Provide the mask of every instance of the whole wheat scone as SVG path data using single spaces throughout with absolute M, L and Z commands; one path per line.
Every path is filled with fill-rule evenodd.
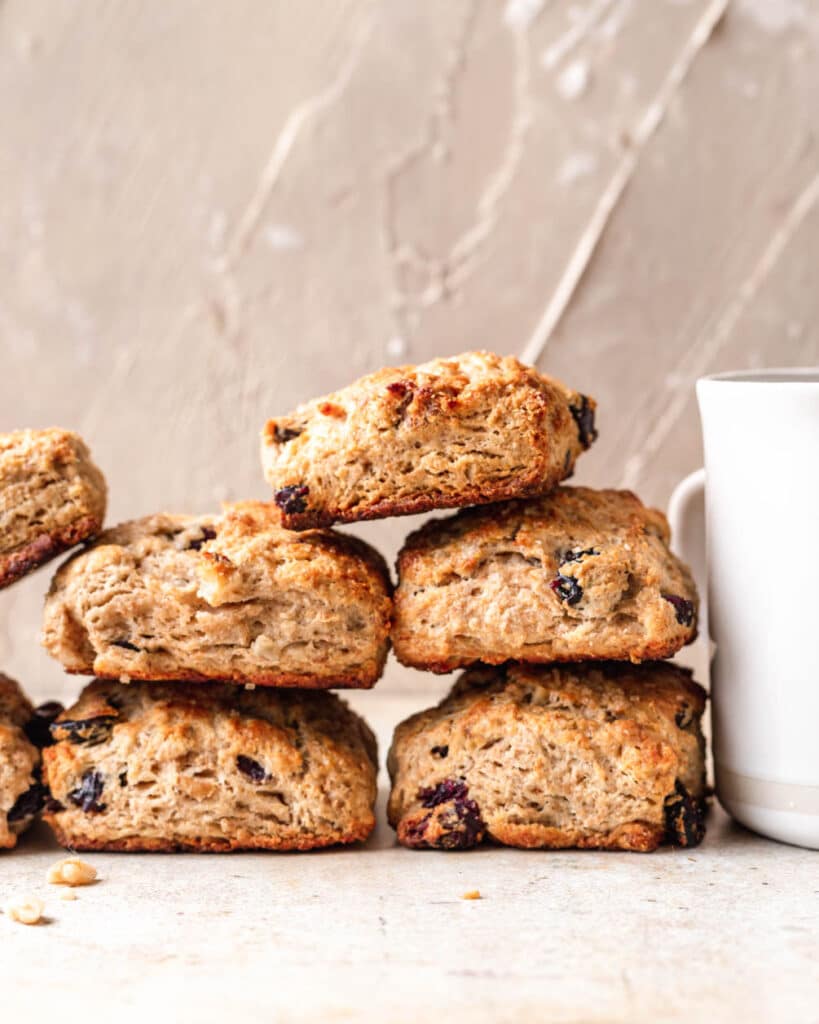
M 392 785 L 388 815 L 402 845 L 420 848 L 465 849 L 487 839 L 515 847 L 575 847 L 653 851 L 662 841 L 684 846 L 697 845 L 704 833 L 704 741 L 699 727 L 706 696 L 686 671 L 666 663 L 645 664 L 600 663 L 583 665 L 482 667 L 464 672 L 442 704 L 413 716 L 397 727 L 388 760 Z
M 268 421 L 261 437 L 263 468 L 286 527 L 297 529 L 422 512 L 438 508 L 458 507 L 544 492 L 571 474 L 577 456 L 595 440 L 594 401 L 514 359 L 485 352 L 471 352 L 447 359 L 437 359 L 423 365 L 381 369 L 338 392 L 304 404 L 289 415 Z
M 107 493 L 104 476 L 92 461 L 86 444 L 76 433 L 58 428 L 40 430 L 23 430 L 0 435 L 0 588 L 8 585 L 48 560 L 99 532 L 104 521 Z
M 478 662 L 498 664 L 508 660 L 547 662 L 604 659 L 640 661 L 669 657 L 696 636 L 697 593 L 689 569 L 668 550 L 669 526 L 662 513 L 645 507 L 631 492 L 562 487 L 547 496 L 463 511 L 446 519 L 432 520 L 410 536 L 399 554 L 392 639 L 397 658 L 406 665 L 441 672 Z
M 328 531 L 290 532 L 279 527 L 275 510 L 265 504 L 248 502 L 226 507 L 223 516 L 152 516 L 105 531 L 92 546 L 70 558 L 56 573 L 46 600 L 43 639 L 45 647 L 69 672 L 99 675 L 106 678 L 220 680 L 276 686 L 369 688 L 379 678 L 387 653 L 391 603 L 389 574 L 381 556 L 358 539 Z
M 44 779 L 51 794 L 43 816 L 62 844 L 77 850 L 212 851 L 251 849 L 303 850 L 366 839 L 374 827 L 377 763 L 376 741 L 366 723 L 333 694 L 290 690 L 246 689 L 223 683 L 123 683 L 95 680 L 85 688 L 77 703 L 58 717 L 51 729 L 56 742 L 44 750 Z
M 42 806 L 43 790 L 39 780 L 40 752 L 29 739 L 25 731 L 33 715 L 32 706 L 16 682 L 0 673 L 0 849 L 15 847 L 18 836 L 31 822 Z

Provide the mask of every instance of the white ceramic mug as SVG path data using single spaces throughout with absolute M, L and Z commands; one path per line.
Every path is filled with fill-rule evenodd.
M 669 514 L 678 552 L 697 570 L 707 562 L 707 625 L 713 645 L 711 684 L 716 789 L 720 802 L 737 821 L 770 838 L 819 850 L 819 369 L 783 369 L 720 374 L 698 380 L 697 391 L 703 430 L 705 466 L 682 482 L 672 496 Z

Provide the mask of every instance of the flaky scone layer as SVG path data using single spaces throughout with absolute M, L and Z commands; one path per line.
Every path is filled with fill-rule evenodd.
M 688 846 L 697 844 L 703 836 L 704 744 L 700 726 L 706 696 L 686 671 L 664 662 L 644 665 L 604 664 L 479 668 L 463 673 L 449 696 L 436 707 L 415 715 L 397 726 L 388 760 L 392 784 L 388 817 L 403 845 L 419 848 L 465 849 L 487 839 L 518 847 L 581 847 L 651 851 L 664 841 Z
M 104 521 L 107 493 L 103 475 L 93 462 L 86 444 L 76 433 L 56 428 L 40 430 L 23 430 L 0 435 L 0 588 L 6 586 L 46 561 L 99 532 Z
M 498 664 L 508 660 L 544 663 L 596 659 L 641 661 L 669 657 L 696 636 L 697 593 L 690 570 L 669 551 L 669 527 L 662 513 L 645 507 L 631 492 L 562 487 L 543 497 L 466 510 L 448 519 L 433 520 L 409 536 L 398 557 L 398 582 L 392 638 L 397 657 L 406 665 L 442 672 L 479 662 Z
M 333 694 L 300 691 L 250 690 L 220 683 L 122 683 L 96 680 L 86 687 L 77 703 L 58 718 L 51 729 L 57 743 L 44 750 L 44 776 L 51 795 L 44 816 L 61 843 L 78 850 L 211 851 L 254 849 L 303 850 L 366 839 L 374 827 L 377 762 L 376 742 L 367 725 Z
M 0 849 L 15 847 L 18 836 L 31 822 L 41 803 L 38 779 L 40 760 L 39 750 L 29 741 L 24 730 L 31 718 L 33 709 L 17 683 L 5 675 L 0 674 Z
M 282 529 L 271 506 L 250 502 L 226 507 L 224 516 L 151 516 L 106 531 L 92 546 L 71 558 L 57 572 L 46 601 L 44 624 L 45 648 L 71 672 L 137 679 L 217 679 L 276 686 L 325 687 L 329 686 L 370 687 L 379 678 L 386 655 L 391 611 L 390 580 L 384 561 L 372 548 L 355 538 L 328 531 L 291 532 Z
M 470 352 L 416 366 L 382 369 L 339 391 L 301 406 L 289 415 L 268 421 L 262 435 L 263 468 L 281 512 L 283 524 L 293 529 L 424 512 L 432 509 L 472 505 L 544 492 L 571 474 L 577 456 L 593 442 L 595 402 L 512 358 L 485 352 Z

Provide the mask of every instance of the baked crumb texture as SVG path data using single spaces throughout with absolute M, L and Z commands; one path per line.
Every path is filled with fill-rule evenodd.
M 228 684 L 137 682 L 127 685 L 98 679 L 87 686 L 76 705 L 65 711 L 52 726 L 56 743 L 44 750 L 44 772 L 51 796 L 43 815 L 61 843 L 73 850 L 224 851 L 243 849 L 305 850 L 366 839 L 374 827 L 377 762 L 376 741 L 366 724 L 332 693 L 257 688 L 251 691 Z
M 40 752 L 30 740 L 26 731 L 32 719 L 33 708 L 16 682 L 0 673 L 0 849 L 15 847 L 18 837 L 30 824 L 42 806 L 44 793 L 40 780 Z
M 465 506 L 542 493 L 572 474 L 576 459 L 596 439 L 595 402 L 512 358 L 485 352 L 472 352 L 415 366 L 381 369 L 340 391 L 302 405 L 291 414 L 268 421 L 262 433 L 262 464 L 284 526 L 297 529 Z
M 53 428 L 44 430 L 24 430 L 0 435 L 0 588 L 8 585 L 50 559 L 98 533 L 103 526 L 107 494 L 105 481 L 101 472 L 92 461 L 87 446 L 78 435 L 70 431 Z
M 392 787 L 387 811 L 401 843 L 410 848 L 454 850 L 470 848 L 486 840 L 526 849 L 575 847 L 651 851 L 664 842 L 687 847 L 698 845 L 704 834 L 704 742 L 700 726 L 706 695 L 685 670 L 664 662 L 641 665 L 605 663 L 548 667 L 513 665 L 501 668 L 475 668 L 461 675 L 450 695 L 436 707 L 413 716 L 397 727 L 388 759 Z
M 640 661 L 667 658 L 696 637 L 697 593 L 689 569 L 669 551 L 669 527 L 662 513 L 645 507 L 631 492 L 562 486 L 547 496 L 463 511 L 447 518 L 432 520 L 409 536 L 399 555 L 392 640 L 398 660 L 407 665 L 440 673 L 477 663 L 499 664 L 509 660 L 542 663 L 599 659 Z
M 358 539 L 326 530 L 295 533 L 282 529 L 271 505 L 249 502 L 226 507 L 223 516 L 153 516 L 121 525 L 102 534 L 94 544 L 72 557 L 58 570 L 46 600 L 43 635 L 45 647 L 69 672 L 132 680 L 220 680 L 264 686 L 369 688 L 379 679 L 386 658 L 392 606 L 389 573 L 381 556 Z

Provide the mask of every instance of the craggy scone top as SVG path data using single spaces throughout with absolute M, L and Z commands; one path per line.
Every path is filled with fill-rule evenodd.
M 391 609 L 391 584 L 385 562 L 371 547 L 356 538 L 327 531 L 292 532 L 282 529 L 270 505 L 247 502 L 228 506 L 222 516 L 156 515 L 105 531 L 93 545 L 68 560 L 56 573 L 45 605 L 44 645 L 69 671 L 115 678 L 156 679 L 219 679 L 278 686 L 369 686 L 378 678 L 386 656 Z
M 57 428 L 38 430 L 22 430 L 0 435 L 0 587 L 6 586 L 49 559 L 93 535 L 101 529 L 106 509 L 107 491 L 104 477 L 92 460 L 86 443 L 74 432 Z
M 483 503 L 544 492 L 572 473 L 575 460 L 595 440 L 594 401 L 512 358 L 485 352 L 470 352 L 451 358 L 440 358 L 421 365 L 382 369 L 337 392 L 302 405 L 291 414 L 269 420 L 262 435 L 262 464 L 285 526 L 295 529 Z
M 442 672 L 479 661 L 496 664 L 510 659 L 537 662 L 607 659 L 640 661 L 668 657 L 696 636 L 697 593 L 689 569 L 669 550 L 669 527 L 663 513 L 644 506 L 632 492 L 561 486 L 547 496 L 463 511 L 449 518 L 430 521 L 409 537 L 399 555 L 393 645 L 403 663 Z

